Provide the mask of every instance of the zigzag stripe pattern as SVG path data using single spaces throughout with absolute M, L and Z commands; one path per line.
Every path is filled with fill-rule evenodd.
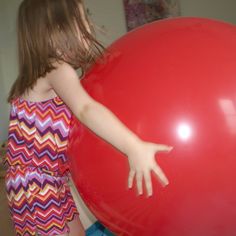
M 5 163 L 8 167 L 6 178 L 6 185 L 8 201 L 17 236 L 28 235 L 36 235 L 36 233 L 44 235 L 51 235 L 64 234 L 70 231 L 66 222 L 73 220 L 78 213 L 67 182 L 68 162 L 66 154 L 69 134 L 72 117 L 72 113 L 59 96 L 46 101 L 40 102 L 32 102 L 19 98 L 15 99 L 11 105 L 7 154 L 5 159 Z

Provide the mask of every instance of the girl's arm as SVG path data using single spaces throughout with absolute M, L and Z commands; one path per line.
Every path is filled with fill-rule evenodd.
M 132 132 L 109 110 L 104 106 L 96 101 L 85 91 L 80 82 L 76 73 L 72 67 L 65 63 L 58 64 L 58 68 L 52 72 L 47 77 L 49 78 L 49 82 L 54 90 L 64 101 L 79 120 L 96 134 L 111 144 L 116 148 L 125 154 L 128 158 L 130 166 L 130 171 L 128 181 L 128 185 L 131 189 L 134 177 L 136 177 L 136 182 L 139 194 L 143 194 L 142 179 L 144 178 L 148 195 L 152 195 L 152 186 L 150 173 L 152 169 L 156 174 L 160 181 L 164 186 L 168 184 L 168 181 L 165 175 L 161 169 L 157 164 L 155 160 L 155 153 L 161 151 L 169 152 L 173 148 L 165 145 L 160 145 L 143 141 Z

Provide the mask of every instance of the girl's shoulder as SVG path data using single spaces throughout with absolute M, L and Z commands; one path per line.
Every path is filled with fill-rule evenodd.
M 51 71 L 48 75 L 49 80 L 55 78 L 64 77 L 64 78 L 69 76 L 73 76 L 77 75 L 76 71 L 72 66 L 65 62 L 55 62 L 54 64 L 53 62 L 53 67 L 54 65 L 55 69 Z

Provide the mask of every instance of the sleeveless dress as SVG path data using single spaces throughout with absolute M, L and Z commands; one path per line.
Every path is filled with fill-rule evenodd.
M 45 235 L 59 235 L 69 232 L 68 222 L 74 219 L 75 216 L 79 214 L 77 210 L 68 185 L 69 167 L 66 152 L 68 143 L 68 139 L 72 118 L 72 113 L 59 96 L 45 101 L 37 102 L 28 101 L 21 98 L 14 99 L 11 104 L 8 139 L 7 154 L 4 162 L 8 168 L 5 179 L 7 195 L 10 210 L 16 233 L 19 236 L 28 236 L 40 234 Z

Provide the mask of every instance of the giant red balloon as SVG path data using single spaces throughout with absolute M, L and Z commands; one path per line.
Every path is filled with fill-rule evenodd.
M 163 236 L 231 236 L 236 234 L 236 189 L 235 185 L 236 173 L 236 26 L 215 20 L 196 18 L 178 18 L 155 22 L 128 33 L 110 47 L 112 54 L 105 64 L 98 64 L 89 72 L 83 81 L 83 85 L 90 95 L 113 111 L 129 128 L 145 140 L 173 145 L 175 149 L 169 154 L 162 154 L 157 156 L 157 160 L 170 180 L 169 187 L 163 188 L 153 175 L 154 194 L 150 199 L 145 196 L 136 197 L 136 189 L 128 190 L 126 186 L 129 168 L 126 157 L 79 123 L 75 123 L 71 133 L 69 152 L 71 158 L 73 178 L 83 198 L 91 210 L 101 222 L 117 235 L 148 236 L 154 235 Z

